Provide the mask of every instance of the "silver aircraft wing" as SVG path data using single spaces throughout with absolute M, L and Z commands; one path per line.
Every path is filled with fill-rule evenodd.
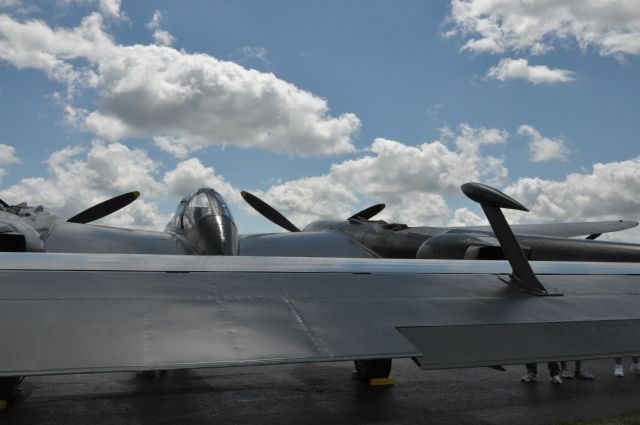
M 541 236 L 564 237 L 586 236 L 590 235 L 621 231 L 638 226 L 638 221 L 629 221 L 617 220 L 615 221 L 585 222 L 551 223 L 541 224 L 513 224 L 510 226 L 515 234 L 521 234 Z M 492 231 L 490 226 L 470 226 L 463 229 L 486 231 Z
M 496 261 L 174 256 L 161 255 L 0 253 L 0 376 L 209 367 L 362 359 L 412 357 L 424 368 L 446 368 L 512 364 L 534 361 L 581 359 L 633 355 L 640 351 L 640 263 L 532 263 L 534 271 L 544 285 L 564 294 L 560 296 L 532 296 L 506 285 L 502 280 L 511 272 L 507 262 Z
M 299 257 L 329 257 L 352 258 L 375 258 L 379 256 L 343 233 L 331 231 L 307 231 L 303 232 L 295 232 L 248 235 L 242 235 L 240 241 L 240 256 L 276 256 Z

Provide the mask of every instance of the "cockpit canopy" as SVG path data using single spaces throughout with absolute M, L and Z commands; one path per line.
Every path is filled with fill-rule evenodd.
M 224 199 L 213 188 L 200 188 L 194 190 L 182 199 L 172 220 L 167 224 L 166 231 L 173 232 L 181 230 L 188 230 L 194 226 L 205 217 L 216 216 L 226 217 L 233 221 L 232 215 Z

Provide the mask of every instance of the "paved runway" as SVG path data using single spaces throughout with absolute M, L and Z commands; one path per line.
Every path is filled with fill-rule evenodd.
M 35 377 L 25 380 L 23 398 L 7 410 L 0 412 L 0 423 L 16 425 L 27 424 L 69 424 L 73 425 L 126 424 L 359 424 L 363 423 L 392 424 L 546 424 L 564 420 L 625 413 L 640 410 L 640 376 L 627 375 L 623 378 L 612 377 L 613 360 L 585 361 L 585 368 L 596 374 L 596 381 L 566 381 L 562 386 L 554 386 L 548 380 L 545 367 L 540 367 L 540 381 L 536 384 L 522 384 L 519 380 L 525 367 L 508 367 L 506 373 L 484 368 L 447 371 L 421 371 L 409 360 L 395 361 L 392 375 L 396 381 L 395 386 L 381 388 L 369 387 L 351 379 L 352 364 L 350 362 L 180 371 L 173 371 L 153 379 L 136 377 L 134 373 L 121 373 Z

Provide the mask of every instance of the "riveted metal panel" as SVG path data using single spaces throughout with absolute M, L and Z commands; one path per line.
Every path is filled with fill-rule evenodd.
M 530 358 L 526 344 L 513 353 L 504 333 L 479 331 L 473 344 L 459 344 L 461 326 L 471 330 L 483 326 L 521 326 L 548 324 L 535 329 L 537 334 L 574 332 L 587 340 L 599 335 L 580 323 L 617 323 L 612 335 L 632 341 L 622 348 L 613 341 L 594 339 L 588 355 L 608 356 L 626 350 L 640 352 L 640 338 L 635 338 L 635 324 L 640 318 L 640 275 L 579 275 L 551 274 L 542 276 L 543 282 L 564 292 L 562 297 L 538 297 L 527 295 L 505 285 L 496 274 L 482 272 L 483 263 L 459 262 L 465 273 L 452 273 L 453 266 L 447 263 L 422 263 L 398 261 L 377 264 L 364 260 L 325 260 L 275 259 L 269 264 L 264 257 L 242 262 L 235 258 L 200 259 L 194 263 L 185 257 L 162 256 L 164 262 L 153 256 L 112 256 L 28 254 L 0 256 L 0 330 L 6 343 L 0 344 L 0 375 L 199 367 L 397 357 L 412 357 L 425 355 L 423 342 L 432 343 L 435 334 L 402 334 L 397 328 L 436 329 L 452 341 L 438 356 L 465 355 L 471 360 L 479 343 L 507 350 L 458 365 L 498 364 L 498 360 Z M 534 354 L 545 358 L 564 354 L 550 349 Z M 628 272 L 638 269 L 638 265 L 625 265 L 621 269 Z M 610 329 L 604 325 L 593 325 L 600 333 Z M 25 270 L 28 264 L 36 265 L 35 271 Z M 562 322 L 561 329 L 550 325 Z M 502 268 L 499 262 L 488 266 Z M 189 272 L 191 265 L 200 271 Z

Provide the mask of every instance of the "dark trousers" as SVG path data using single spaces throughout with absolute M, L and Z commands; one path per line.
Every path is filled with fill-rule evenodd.
M 560 372 L 560 368 L 558 362 L 549 362 L 548 365 L 549 375 L 552 377 L 558 375 Z M 537 375 L 537 363 L 527 363 L 525 365 L 529 374 Z

